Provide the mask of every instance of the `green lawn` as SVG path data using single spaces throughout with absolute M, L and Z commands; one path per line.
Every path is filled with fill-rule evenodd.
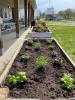
M 55 37 L 64 49 L 73 60 L 75 63 L 75 26 L 65 26 L 61 24 L 62 25 L 51 25 L 52 21 L 51 23 L 47 22 L 48 27 L 52 30 L 53 34 L 53 37 Z

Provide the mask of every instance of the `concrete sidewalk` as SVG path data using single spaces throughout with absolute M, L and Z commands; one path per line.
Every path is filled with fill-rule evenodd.
M 16 32 L 10 32 L 12 33 L 4 34 L 2 36 L 4 49 L 4 52 L 6 52 L 6 49 L 7 51 L 10 47 L 18 38 L 16 38 Z M 21 36 L 25 30 L 24 28 L 22 29 L 20 29 L 20 31 L 19 35 Z

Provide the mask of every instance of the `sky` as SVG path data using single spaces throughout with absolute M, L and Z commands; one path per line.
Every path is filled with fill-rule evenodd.
M 61 10 L 68 9 L 66 8 L 71 8 L 75 9 L 75 0 L 36 0 L 37 4 L 37 8 L 42 11 L 44 11 L 48 8 L 50 7 L 54 7 L 56 13 L 57 12 Z
M 54 10 L 56 14 L 58 11 L 63 10 L 69 8 L 75 9 L 75 0 L 36 0 L 36 3 L 37 3 L 37 9 L 38 9 L 38 11 L 40 10 L 41 11 L 43 12 L 47 10 L 47 8 L 49 8 L 49 7 L 54 7 Z M 20 17 L 23 17 L 24 16 L 24 10 L 22 10 L 20 11 Z M 37 14 L 35 14 L 36 16 Z M 38 12 L 38 13 L 40 13 Z M 38 14 L 38 15 L 40 15 Z M 37 13 L 37 12 L 36 12 Z

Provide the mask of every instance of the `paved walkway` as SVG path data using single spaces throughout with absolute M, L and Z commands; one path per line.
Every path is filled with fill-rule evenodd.
M 16 32 L 11 32 L 13 33 L 3 34 L 2 36 L 4 49 L 4 53 L 17 39 L 16 36 Z M 25 30 L 26 29 L 20 29 L 20 37 L 22 35 Z

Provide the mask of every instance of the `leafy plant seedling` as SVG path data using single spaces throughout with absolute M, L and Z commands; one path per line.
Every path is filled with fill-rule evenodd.
M 27 42 L 28 45 L 31 46 L 33 45 L 33 40 L 32 39 L 28 39 Z
M 44 69 L 48 63 L 48 59 L 44 56 L 39 56 L 36 60 L 36 64 L 39 70 L 40 69 Z
M 18 72 L 16 76 L 18 84 L 19 83 L 21 83 L 25 81 L 26 83 L 27 79 L 26 72 Z
M 48 47 L 50 50 L 54 50 L 54 46 L 50 44 Z
M 9 83 L 13 86 L 15 86 L 19 83 L 27 82 L 27 77 L 26 72 L 19 72 L 15 75 L 9 75 L 8 78 Z
M 52 57 L 56 57 L 57 56 L 57 52 L 56 51 L 52 51 L 51 54 Z
M 25 54 L 21 56 L 21 61 L 27 63 L 27 62 L 30 58 L 29 54 L 27 53 L 25 53 Z
M 16 79 L 15 75 L 9 75 L 8 78 L 9 83 L 13 86 L 15 86 L 17 83 L 17 77 Z
M 57 57 L 57 58 L 54 59 L 54 61 L 53 65 L 57 67 L 60 67 L 61 66 L 63 62 L 62 59 Z
M 34 38 L 33 41 L 34 42 L 39 42 L 39 39 L 38 38 Z
M 63 77 L 61 79 L 61 86 L 66 89 L 69 90 L 73 90 L 74 88 L 74 80 L 71 76 L 71 74 L 64 73 Z
M 48 44 L 52 44 L 52 39 L 46 39 L 46 43 Z
M 40 42 L 36 42 L 34 45 L 34 49 L 36 50 L 40 50 L 41 48 L 41 43 Z

